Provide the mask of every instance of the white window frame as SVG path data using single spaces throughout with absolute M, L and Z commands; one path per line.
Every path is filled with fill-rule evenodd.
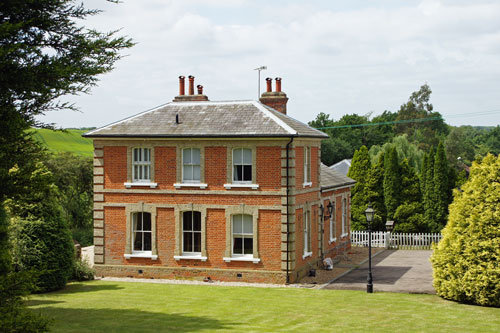
M 182 151 L 181 158 L 182 158 L 181 162 L 182 166 L 182 183 L 185 184 L 197 184 L 197 185 L 201 183 L 201 149 L 199 148 L 194 148 L 188 147 L 190 148 L 183 148 Z M 200 169 L 200 179 L 196 180 L 192 179 L 188 180 L 186 177 L 184 167 L 184 166 L 188 165 L 186 166 L 193 166 L 191 167 L 198 166 Z M 198 152 L 198 155 L 200 163 L 196 164 L 192 162 L 193 158 L 193 152 L 194 150 Z M 189 151 L 191 155 L 191 163 L 185 163 L 184 160 L 184 154 L 188 151 Z M 194 178 L 193 175 L 192 173 L 191 177 Z
M 336 242 L 336 203 L 332 198 L 330 202 L 333 206 L 333 210 L 330 216 L 330 219 L 329 223 L 330 229 L 329 242 L 330 244 L 334 242 Z
M 198 213 L 200 217 L 200 229 L 199 231 L 195 231 L 193 230 L 189 231 L 192 235 L 192 239 L 193 243 L 192 245 L 194 250 L 194 243 L 195 239 L 193 234 L 198 233 L 200 234 L 200 245 L 199 243 L 200 251 L 198 252 L 190 252 L 184 251 L 184 243 L 185 245 L 184 235 L 186 232 L 184 229 L 184 214 L 189 211 L 185 211 L 183 212 L 182 213 L 182 242 L 181 246 L 182 252 L 182 257 L 194 257 L 201 258 L 201 254 L 202 242 L 201 238 L 203 237 L 202 232 L 202 219 L 201 212 L 195 211 L 191 211 L 191 222 L 192 228 L 194 225 L 194 213 Z
M 136 147 L 132 149 L 132 183 L 151 183 L 151 148 Z M 147 170 L 148 177 L 137 178 L 139 177 L 136 173 L 136 167 L 142 169 L 142 173 Z M 136 161 L 136 151 L 139 151 L 140 159 Z M 147 161 L 144 157 L 146 151 L 148 158 Z
M 232 183 L 235 184 L 252 184 L 254 180 L 253 179 L 253 152 L 251 148 L 234 148 L 232 151 Z M 242 176 L 244 179 L 244 172 L 243 167 L 245 166 L 249 166 L 252 168 L 250 173 L 251 179 L 249 180 L 235 180 L 236 174 L 234 169 L 236 165 L 241 165 L 242 167 Z M 238 149 L 242 151 L 242 159 L 243 157 L 243 151 L 250 151 L 250 156 L 252 156 L 252 161 L 249 163 L 244 163 L 242 160 L 241 164 L 235 164 L 234 161 L 235 153 Z
M 254 239 L 253 228 L 253 216 L 248 214 L 235 214 L 231 216 L 231 229 L 232 233 L 231 238 L 231 254 L 232 258 L 236 258 L 241 259 L 246 258 L 254 260 L 253 259 L 253 243 Z M 236 237 L 240 237 L 244 239 L 248 239 L 251 238 L 252 242 L 252 253 L 248 254 L 240 254 L 234 253 L 234 241 Z M 243 219 L 244 216 L 248 216 L 252 222 L 252 232 L 250 233 L 245 233 L 243 229 L 244 229 L 244 225 L 243 220 L 242 221 L 242 229 L 241 233 L 236 233 L 235 230 L 234 225 L 234 221 L 236 216 L 241 216 L 242 219 Z M 243 249 L 242 247 L 244 253 L 244 245 L 243 243 Z
M 347 199 L 348 198 L 344 197 L 342 199 L 342 233 L 341 237 L 345 237 L 348 235 L 347 228 Z
M 312 186 L 311 175 L 311 148 L 305 145 L 304 150 L 304 167 L 303 165 L 304 171 L 304 178 L 303 187 L 310 187 Z
M 153 240 L 152 225 L 153 221 L 152 218 L 152 214 L 148 212 L 133 212 L 132 215 L 132 255 L 135 257 L 151 257 L 152 255 Z M 142 250 L 135 250 L 135 242 L 136 232 L 140 232 L 142 235 Z M 144 233 L 149 233 L 151 238 L 151 250 L 144 250 Z M 150 218 L 150 230 L 144 230 L 144 214 L 149 214 Z M 142 214 L 142 226 L 141 230 L 136 229 L 138 214 Z
M 303 221 L 304 227 L 303 225 L 304 247 L 303 260 L 307 257 L 312 256 L 311 232 L 311 223 L 310 212 L 309 210 L 305 210 L 303 215 L 304 215 Z

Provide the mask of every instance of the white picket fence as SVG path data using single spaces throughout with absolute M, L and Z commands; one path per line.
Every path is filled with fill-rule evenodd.
M 442 236 L 440 233 L 393 233 L 378 231 L 373 231 L 371 237 L 371 243 L 372 247 L 384 247 L 394 249 L 431 249 L 432 243 L 437 243 L 441 240 Z M 369 235 L 368 231 L 351 231 L 351 244 L 354 246 L 368 246 Z

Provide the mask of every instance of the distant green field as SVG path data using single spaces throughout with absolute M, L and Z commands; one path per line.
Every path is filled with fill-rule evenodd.
M 70 152 L 82 156 L 92 156 L 93 148 L 92 140 L 81 136 L 81 135 L 89 130 L 83 129 L 68 129 L 64 131 L 54 131 L 46 129 L 34 129 L 35 133 L 33 137 L 42 143 L 52 152 Z

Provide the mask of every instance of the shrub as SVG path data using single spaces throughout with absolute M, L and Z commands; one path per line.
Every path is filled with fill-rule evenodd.
M 472 303 L 480 305 L 500 307 L 500 244 L 500 179 L 500 158 L 489 154 L 479 163 L 473 163 L 469 180 L 462 187 L 463 192 L 454 191 L 454 200 L 450 207 L 448 223 L 443 230 L 443 239 L 435 248 L 431 260 L 433 267 L 434 287 L 439 295 L 445 298 L 461 302 Z
M 24 271 L 34 270 L 39 272 L 37 280 L 38 291 L 43 292 L 61 289 L 64 287 L 71 275 L 73 266 L 74 256 L 74 246 L 69 231 L 64 222 L 61 218 L 47 219 L 43 220 L 37 219 L 32 219 L 22 220 L 18 218 L 13 218 L 11 223 L 18 226 L 13 226 L 13 245 L 14 263 L 17 270 Z
M 75 260 L 73 267 L 72 280 L 77 281 L 83 281 L 94 280 L 95 272 L 93 268 L 89 266 L 88 262 L 85 260 Z

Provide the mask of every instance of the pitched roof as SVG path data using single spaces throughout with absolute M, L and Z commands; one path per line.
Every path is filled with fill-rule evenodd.
M 354 186 L 356 181 L 344 175 L 339 172 L 332 169 L 322 163 L 321 162 L 320 173 L 320 178 L 321 190 L 333 189 L 335 188 L 347 186 Z
M 351 159 L 345 159 L 335 164 L 330 166 L 329 168 L 333 170 L 337 171 L 345 175 L 347 175 L 351 165 Z
M 328 138 L 326 134 L 277 111 L 257 101 L 197 101 L 195 102 L 171 102 L 128 118 L 85 133 L 84 137 L 230 137 L 288 137 L 293 136 L 323 138 Z M 179 123 L 175 122 L 178 115 Z

